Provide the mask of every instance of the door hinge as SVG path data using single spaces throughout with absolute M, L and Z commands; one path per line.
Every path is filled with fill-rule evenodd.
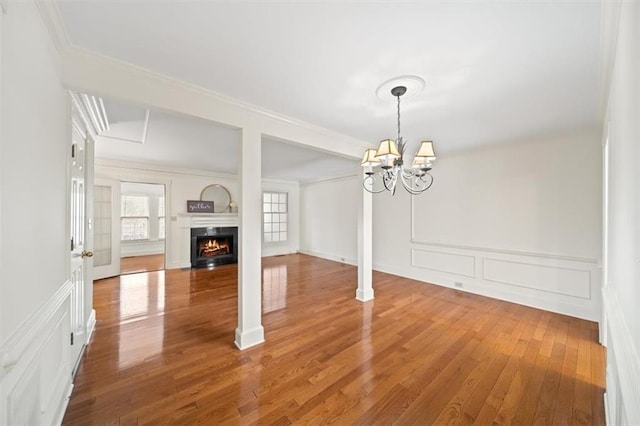
M 70 341 L 71 345 L 74 345 L 74 333 L 71 333 L 70 336 Z
M 70 248 L 72 252 L 73 251 L 75 247 L 74 246 L 74 239 L 75 238 L 71 237 L 71 244 Z

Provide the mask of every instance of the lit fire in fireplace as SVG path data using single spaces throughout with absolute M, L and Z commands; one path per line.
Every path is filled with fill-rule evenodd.
M 199 257 L 211 257 L 229 254 L 231 253 L 230 247 L 228 242 L 223 240 L 219 240 L 215 238 L 210 238 L 199 243 Z

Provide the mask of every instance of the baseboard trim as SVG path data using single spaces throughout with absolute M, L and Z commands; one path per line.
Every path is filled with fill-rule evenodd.
M 640 360 L 638 356 L 638 349 L 633 346 L 634 339 L 619 309 L 619 300 L 614 289 L 608 286 L 603 289 L 603 304 L 607 327 L 607 342 L 613 349 L 612 354 L 608 353 L 607 368 L 613 367 L 615 371 L 614 375 L 607 374 L 607 377 L 613 377 L 617 378 L 618 383 L 607 383 L 607 389 L 619 389 L 619 392 L 608 392 L 607 405 L 611 413 L 619 412 L 620 407 L 624 407 L 624 417 L 629 424 L 640 424 L 640 407 L 637 403 L 640 399 L 640 387 L 637 381 L 640 376 Z M 622 400 L 621 404 L 618 398 Z M 613 396 L 613 400 L 609 399 Z
M 313 250 L 304 249 L 300 249 L 299 252 L 303 254 L 326 259 L 355 266 L 357 266 L 357 259 L 349 257 L 343 257 L 330 254 L 325 252 L 321 252 Z
M 70 382 L 67 390 L 66 395 L 62 400 L 53 424 L 57 425 L 61 425 L 67 408 L 69 403 L 74 386 L 74 384 Z
M 265 341 L 264 334 L 264 329 L 261 325 L 252 329 L 243 331 L 237 328 L 235 334 L 236 338 L 234 343 L 240 350 L 244 350 L 262 343 Z
M 356 294 L 356 298 L 358 301 L 365 302 L 369 301 L 374 299 L 374 290 L 372 289 L 368 289 L 364 290 L 360 289 L 357 289 Z
M 86 340 L 86 344 L 88 345 L 91 338 L 95 329 L 96 323 L 96 313 L 95 309 L 92 309 L 86 325 L 86 336 L 87 336 Z

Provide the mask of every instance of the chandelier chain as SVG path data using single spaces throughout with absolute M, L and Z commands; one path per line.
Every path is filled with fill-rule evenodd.
M 397 143 L 399 144 L 401 143 L 401 139 L 400 133 L 401 135 L 400 113 L 400 95 L 397 95 Z

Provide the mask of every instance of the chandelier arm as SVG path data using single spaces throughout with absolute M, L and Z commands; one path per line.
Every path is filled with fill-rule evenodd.
M 382 177 L 384 186 L 387 191 L 395 192 L 395 188 L 397 183 L 397 172 L 394 170 L 390 171 L 387 171 L 383 173 Z
M 373 190 L 375 180 L 375 176 L 373 175 L 367 175 L 363 180 L 363 188 L 370 193 L 374 194 L 378 194 L 381 193 L 387 189 L 383 187 L 379 190 Z M 370 181 L 370 187 L 372 188 L 367 187 L 367 182 Z
M 417 195 L 422 193 L 429 189 L 432 185 L 434 180 L 432 175 L 428 173 L 423 173 L 425 175 L 417 176 L 416 172 L 412 171 L 408 171 L 404 170 L 407 172 L 402 174 L 401 178 L 403 186 L 411 195 Z M 425 176 L 429 176 L 428 185 L 426 179 L 425 181 Z M 418 182 L 422 182 L 420 186 L 418 186 Z

